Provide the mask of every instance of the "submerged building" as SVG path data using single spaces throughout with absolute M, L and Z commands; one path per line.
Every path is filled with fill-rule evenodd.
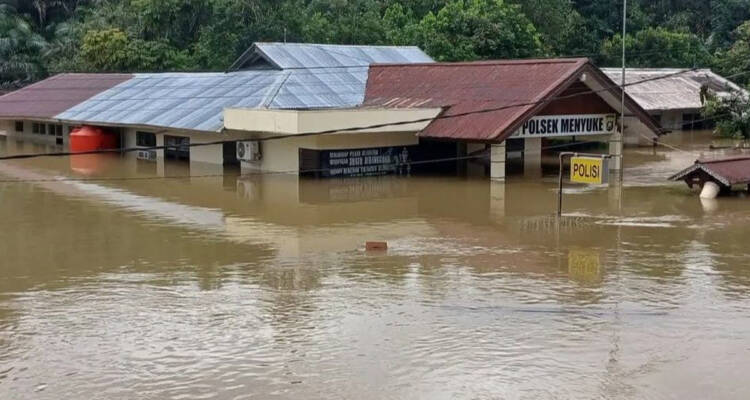
M 362 103 L 369 64 L 379 62 L 432 62 L 431 58 L 415 47 L 256 43 L 237 61 L 230 72 L 220 73 L 61 74 L 0 97 L 0 134 L 41 143 L 68 145 L 71 127 L 86 125 L 105 127 L 121 136 L 122 147 L 175 146 L 169 149 L 140 154 L 141 158 L 156 160 L 175 158 L 213 165 L 237 164 L 236 144 L 194 147 L 187 147 L 182 144 L 245 138 L 243 134 L 225 129 L 224 111 L 229 108 L 247 108 L 273 110 L 315 109 L 322 110 L 356 107 Z
M 28 141 L 66 146 L 73 126 L 95 126 L 117 134 L 122 148 L 144 148 L 132 154 L 132 162 L 157 164 L 156 172 L 163 175 L 167 159 L 189 161 L 191 171 L 221 173 L 226 165 L 239 166 L 243 172 L 267 172 L 336 177 L 467 169 L 470 159 L 483 158 L 490 162 L 485 170 L 493 179 L 504 180 L 506 159 L 513 153 L 522 154 L 524 168 L 539 169 L 546 140 L 582 140 L 608 143 L 614 162 L 610 170 L 620 169 L 623 138 L 619 133 L 620 87 L 587 59 L 513 60 L 460 63 L 435 63 L 417 47 L 256 43 L 226 73 L 62 74 L 0 97 L 0 134 Z M 625 117 L 637 122 L 643 134 L 654 137 L 661 132 L 658 123 L 630 95 L 625 95 Z
M 626 73 L 626 92 L 644 109 L 659 122 L 662 128 L 669 131 L 704 129 L 712 127 L 712 123 L 701 115 L 704 105 L 701 99 L 701 91 L 705 88 L 720 97 L 729 95 L 733 92 L 747 92 L 741 87 L 708 69 L 643 68 L 627 68 Z M 631 140 L 638 137 L 642 138 L 642 128 L 638 122 L 631 119 L 626 119 L 626 136 Z M 603 68 L 602 71 L 615 82 L 621 83 L 622 78 L 622 68 Z

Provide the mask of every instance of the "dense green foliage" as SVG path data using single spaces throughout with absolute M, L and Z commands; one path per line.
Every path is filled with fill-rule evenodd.
M 420 46 L 436 59 L 449 61 L 500 58 L 568 56 L 589 56 L 601 65 L 619 66 L 622 41 L 621 30 L 621 0 L 0 0 L 0 86 L 19 86 L 58 72 L 75 71 L 126 71 L 223 70 L 253 41 L 291 41 L 354 44 L 411 44 Z M 631 66 L 666 67 L 711 67 L 744 83 L 750 82 L 747 72 L 750 68 L 750 0 L 629 0 L 629 34 L 624 38 Z
M 704 93 L 704 103 L 703 116 L 716 120 L 716 132 L 721 136 L 736 139 L 750 139 L 750 99 L 738 93 L 734 93 L 730 96 L 721 98 L 714 96 L 710 93 Z

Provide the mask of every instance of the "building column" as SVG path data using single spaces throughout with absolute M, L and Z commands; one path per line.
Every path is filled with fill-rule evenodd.
M 541 160 L 542 150 L 542 138 L 526 138 L 524 141 L 524 151 L 523 155 L 524 165 L 524 176 L 529 177 L 542 177 L 542 164 Z
M 615 180 L 620 181 L 621 179 L 621 171 L 623 167 L 623 136 L 619 129 L 616 133 L 612 134 L 609 141 L 609 154 L 611 157 L 609 163 L 609 170 Z
M 506 183 L 502 181 L 490 181 L 490 218 L 495 219 L 505 217 L 505 202 L 506 192 L 505 194 Z
M 490 151 L 490 176 L 491 180 L 496 181 L 504 182 L 506 175 L 506 143 L 504 140 L 501 144 L 491 144 Z

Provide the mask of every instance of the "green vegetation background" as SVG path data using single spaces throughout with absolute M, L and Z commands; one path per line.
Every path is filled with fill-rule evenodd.
M 208 71 L 224 69 L 254 41 L 316 42 L 321 43 L 418 45 L 437 60 L 444 61 L 557 56 L 587 56 L 602 66 L 620 66 L 622 0 L 0 0 L 0 88 L 12 89 L 60 72 Z M 750 70 L 750 0 L 629 0 L 629 32 L 625 39 L 629 54 L 629 66 L 666 67 L 710 67 L 727 76 Z M 734 79 L 746 85 L 749 73 Z

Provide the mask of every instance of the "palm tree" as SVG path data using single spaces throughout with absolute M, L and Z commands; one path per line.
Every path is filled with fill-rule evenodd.
M 43 37 L 35 32 L 29 22 L 17 13 L 15 9 L 7 5 L 0 5 L 0 86 L 8 87 L 19 86 L 40 78 L 44 75 L 44 69 L 41 62 L 41 53 L 46 48 L 47 44 Z

